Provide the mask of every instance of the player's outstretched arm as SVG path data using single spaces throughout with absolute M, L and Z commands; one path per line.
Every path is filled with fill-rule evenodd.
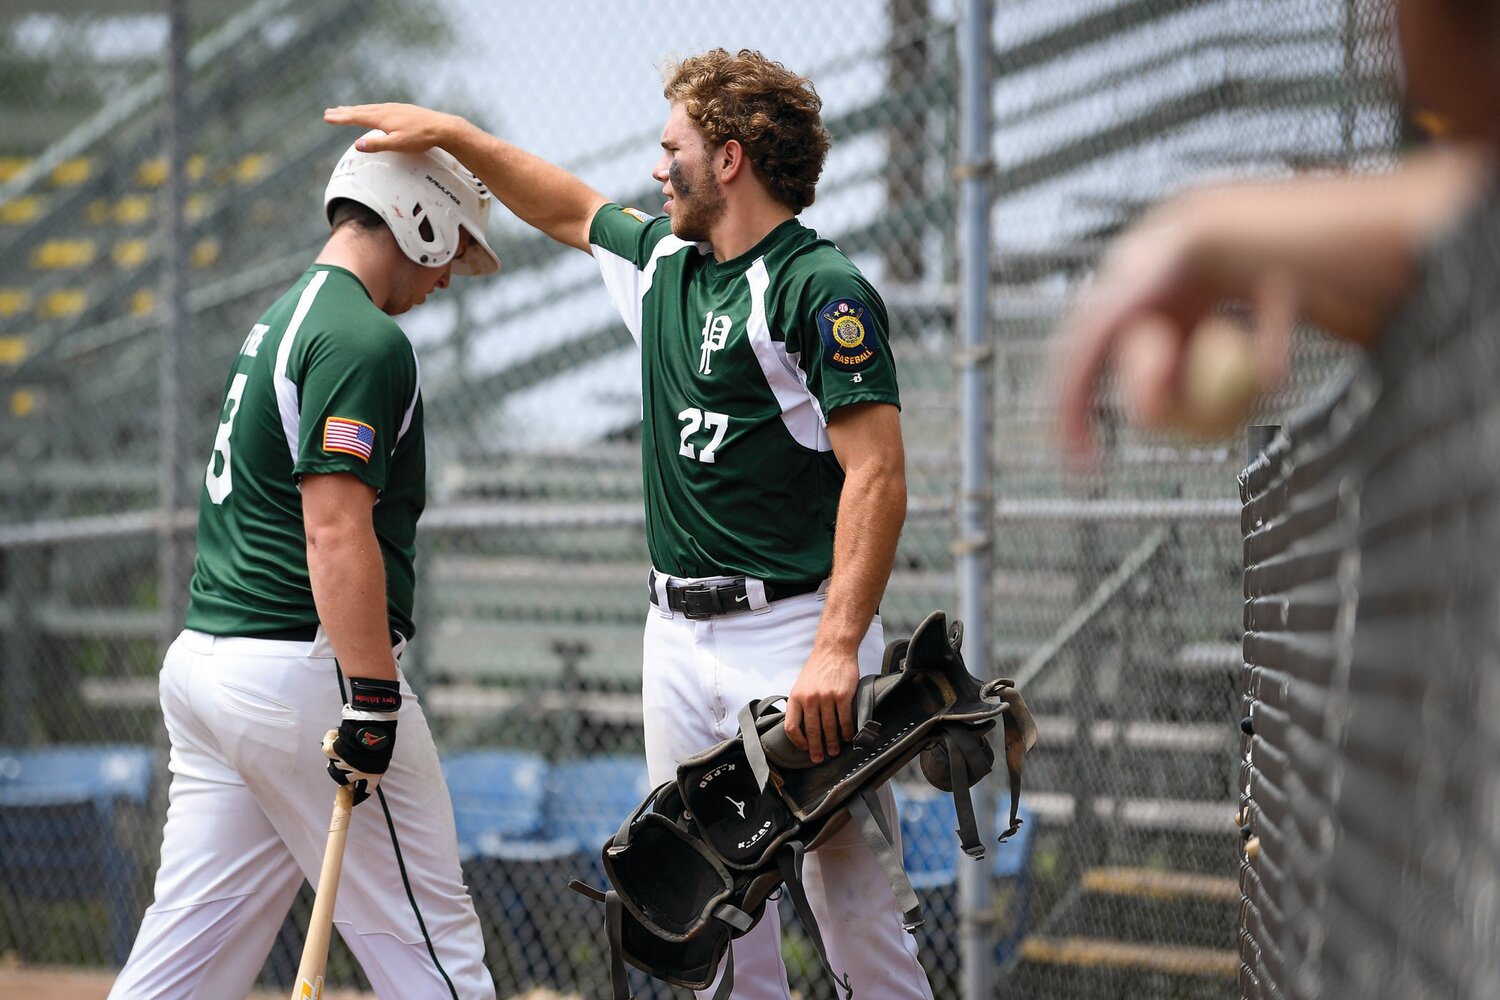
M 1058 339 L 1058 416 L 1065 447 L 1077 459 L 1090 456 L 1098 383 L 1108 365 L 1117 364 L 1131 409 L 1148 422 L 1176 406 L 1187 343 L 1217 306 L 1227 301 L 1249 304 L 1255 313 L 1253 348 L 1262 389 L 1275 384 L 1283 370 L 1293 322 L 1300 316 L 1339 337 L 1360 343 L 1374 341 L 1392 309 L 1412 286 L 1419 250 L 1468 205 L 1490 170 L 1487 158 L 1462 149 L 1417 157 L 1392 174 L 1370 177 L 1315 178 L 1272 184 L 1244 184 L 1191 193 L 1163 204 L 1123 236 L 1108 252 L 1093 282 L 1060 325 Z
M 589 229 L 596 211 L 609 200 L 564 169 L 481 130 L 461 117 L 407 104 L 391 103 L 332 107 L 324 112 L 325 122 L 358 126 L 385 131 L 385 137 L 373 136 L 358 140 L 359 149 L 368 152 L 387 150 L 416 152 L 440 145 L 475 173 L 514 215 L 560 243 L 590 252 Z

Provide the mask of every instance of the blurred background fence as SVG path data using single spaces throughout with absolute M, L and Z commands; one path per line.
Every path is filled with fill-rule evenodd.
M 1249 847 L 1241 875 L 1244 892 L 1241 991 L 1246 998 L 1479 998 L 1500 995 L 1500 824 L 1497 820 L 1497 685 L 1500 681 L 1500 576 L 1494 555 L 1497 537 L 1496 380 L 1500 375 L 1500 294 L 1489 277 L 1500 254 L 1500 208 L 1493 198 L 1425 261 L 1425 280 L 1371 354 L 1327 402 L 1297 417 L 1243 476 L 1245 556 L 1244 683 L 1247 725 L 1240 773 Z
M 409 99 L 450 109 L 567 167 L 624 203 L 659 211 L 659 188 L 649 177 L 665 112 L 656 63 L 715 45 L 756 47 L 815 78 L 835 145 L 817 200 L 803 219 L 849 252 L 887 299 L 901 378 L 912 506 L 882 616 L 890 638 L 957 600 L 953 546 L 958 477 L 957 8 L 944 0 L 760 1 L 669 8 L 639 0 L 582 0 L 523 15 L 474 0 L 430 4 L 193 0 L 179 74 L 166 70 L 170 20 L 160 2 L 6 0 L 0 15 L 0 622 L 0 951 L 24 963 L 115 966 L 148 899 L 168 780 L 155 682 L 163 638 L 179 627 L 185 547 L 230 358 L 259 312 L 306 266 L 324 237 L 320 195 L 335 156 L 354 135 L 320 123 L 325 105 Z M 992 854 L 998 992 L 1019 997 L 1223 997 L 1236 978 L 1241 538 L 1235 482 L 1244 444 L 1141 438 L 1106 411 L 1104 461 L 1087 476 L 1064 471 L 1049 439 L 1044 350 L 1053 321 L 1107 239 L 1155 198 L 1201 179 L 1385 164 L 1397 145 L 1387 9 L 1360 0 L 996 0 L 992 20 L 992 518 L 989 660 L 1001 674 L 1025 676 L 1044 742 L 1029 762 L 1025 836 Z M 505 268 L 495 279 L 463 283 L 402 321 L 420 351 L 427 411 L 431 499 L 421 535 L 418 637 L 404 659 L 447 759 L 463 849 L 502 996 L 539 984 L 596 996 L 606 976 L 596 918 L 561 887 L 589 867 L 606 830 L 644 794 L 637 695 L 646 562 L 640 497 L 637 362 L 589 261 L 501 217 L 490 232 Z M 907 860 L 933 911 L 920 941 L 940 997 L 960 993 L 955 840 L 944 800 L 901 782 Z M 1316 346 L 1259 420 L 1302 405 L 1342 358 Z M 304 898 L 267 961 L 264 984 L 289 984 L 306 915 Z M 795 926 L 787 929 L 792 984 L 806 997 L 831 995 Z M 363 984 L 347 956 L 335 955 L 335 980 Z M 180 184 L 168 170 L 170 135 L 180 135 Z

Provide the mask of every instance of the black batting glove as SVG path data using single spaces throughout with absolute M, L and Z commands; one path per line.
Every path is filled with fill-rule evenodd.
M 323 753 L 329 758 L 328 773 L 337 784 L 351 785 L 354 791 L 353 801 L 356 806 L 370 796 L 389 766 L 395 742 L 397 717 L 401 703 L 399 682 L 364 678 L 349 678 L 350 700 L 343 708 L 339 729 L 327 731 L 322 745 Z

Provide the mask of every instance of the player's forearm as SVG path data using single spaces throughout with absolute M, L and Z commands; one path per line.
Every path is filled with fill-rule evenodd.
M 878 608 L 894 564 L 896 548 L 908 505 L 903 455 L 898 451 L 876 457 L 848 471 L 841 495 L 835 534 L 833 567 L 825 606 L 814 642 L 814 650 L 853 655 L 865 635 Z
M 608 200 L 571 173 L 510 143 L 489 134 L 461 118 L 453 117 L 441 144 L 478 176 L 496 197 L 517 217 L 562 244 L 589 251 L 589 227 L 594 215 Z
M 1303 317 L 1340 337 L 1367 344 L 1378 335 L 1392 309 L 1413 286 L 1422 249 L 1455 219 L 1474 198 L 1489 169 L 1484 157 L 1472 152 L 1448 150 L 1418 157 L 1388 175 L 1304 180 L 1280 184 L 1236 186 L 1188 196 L 1174 209 L 1193 234 L 1188 253 L 1205 268 L 1209 283 L 1228 297 L 1253 299 L 1258 284 L 1274 273 L 1290 279 Z
M 364 525 L 351 521 L 308 529 L 307 558 L 312 589 L 321 624 L 328 635 L 344 675 L 349 676 L 396 680 L 396 667 L 390 644 L 384 564 L 372 525 Z

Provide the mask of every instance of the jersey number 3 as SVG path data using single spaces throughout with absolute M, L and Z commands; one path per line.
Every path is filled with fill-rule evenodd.
M 726 414 L 700 410 L 692 406 L 681 411 L 677 416 L 684 425 L 680 433 L 679 455 L 711 464 L 715 462 L 716 451 L 722 442 L 726 433 L 729 418 Z M 712 437 L 708 443 L 697 449 L 689 442 L 689 438 L 701 429 L 712 431 Z
M 238 373 L 234 377 L 229 388 L 225 405 L 227 412 L 219 426 L 206 472 L 205 485 L 211 501 L 216 505 L 222 504 L 232 490 L 231 467 L 231 434 L 247 379 L 247 373 Z M 216 466 L 222 470 L 216 473 Z

